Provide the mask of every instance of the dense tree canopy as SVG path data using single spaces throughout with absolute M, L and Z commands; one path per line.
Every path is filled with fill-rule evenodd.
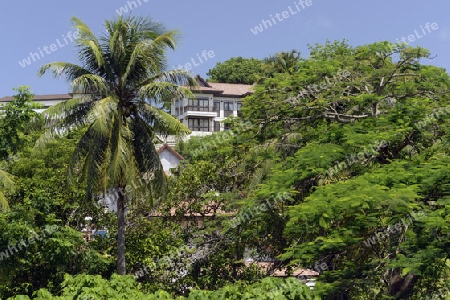
M 231 171 L 233 176 L 221 190 L 233 189 L 243 210 L 257 206 L 266 199 L 273 199 L 277 192 L 286 192 L 291 195 L 279 206 L 274 204 L 273 209 L 240 222 L 237 232 L 232 233 L 240 249 L 252 245 L 258 252 L 280 257 L 281 264 L 296 266 L 324 265 L 315 291 L 324 296 L 339 299 L 357 299 L 387 297 L 421 299 L 448 285 L 448 214 L 445 169 L 448 164 L 448 147 L 447 126 L 449 78 L 445 70 L 421 63 L 430 57 L 427 49 L 394 45 L 383 42 L 352 48 L 344 41 L 311 46 L 310 58 L 299 61 L 297 71 L 277 74 L 256 86 L 254 94 L 245 100 L 243 121 L 254 123 L 252 131 L 232 138 L 196 158 L 193 165 L 212 164 L 207 170 L 215 169 L 220 175 Z M 201 181 L 204 186 L 217 183 L 217 179 Z M 244 181 L 243 185 L 235 186 L 230 183 L 238 182 L 241 177 Z M 223 153 L 229 146 L 236 151 Z M 235 257 L 229 256 L 228 265 Z M 189 143 L 182 148 L 189 149 Z

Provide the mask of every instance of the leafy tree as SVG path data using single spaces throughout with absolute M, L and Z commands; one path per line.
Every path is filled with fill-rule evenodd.
M 59 297 L 54 296 L 45 289 L 39 290 L 33 299 L 39 300 L 62 299 L 72 299 L 76 298 L 85 299 L 129 299 L 168 300 L 175 299 L 166 292 L 160 291 L 150 294 L 145 294 L 141 292 L 131 276 L 113 276 L 110 281 L 106 281 L 99 276 L 89 276 L 84 275 L 75 277 L 69 276 L 65 276 L 65 281 L 61 284 L 63 295 Z M 302 299 L 309 300 L 316 299 L 308 287 L 296 279 L 290 277 L 284 282 L 280 279 L 267 278 L 252 285 L 241 283 L 226 286 L 216 291 L 211 291 L 193 290 L 188 297 L 177 297 L 178 300 L 211 299 L 228 300 L 253 299 L 270 300 L 274 299 L 287 300 Z M 19 295 L 11 300 L 28 299 L 28 297 L 22 298 Z
M 2 189 L 11 190 L 14 188 L 14 182 L 12 176 L 6 172 L 2 170 L 0 170 L 0 178 L 1 186 L 0 186 Z M 8 209 L 9 207 L 8 202 L 2 190 L 0 190 L 0 208 L 2 211 Z
M 243 115 L 259 125 L 259 140 L 279 145 L 277 163 L 256 193 L 261 198 L 269 197 L 274 191 L 287 190 L 293 197 L 293 206 L 287 212 L 283 237 L 288 244 L 281 258 L 287 264 L 304 266 L 324 263 L 326 269 L 320 277 L 317 291 L 325 297 L 334 299 L 374 297 L 419 298 L 436 290 L 433 286 L 445 284 L 448 270 L 447 234 L 442 225 L 448 217 L 445 192 L 435 181 L 439 177 L 448 152 L 446 111 L 450 79 L 443 69 L 420 64 L 422 60 L 430 57 L 426 49 L 393 45 L 383 42 L 352 48 L 343 41 L 311 47 L 311 59 L 300 62 L 298 72 L 293 74 L 277 74 L 255 88 L 255 93 L 246 100 Z M 410 214 L 421 210 L 425 216 L 395 232 L 367 247 L 363 244 L 390 225 L 397 224 Z M 432 270 L 439 270 L 441 276 L 436 278 Z M 430 178 L 425 186 L 422 176 Z M 430 188 L 441 192 L 429 194 Z
M 83 240 L 81 231 L 84 226 L 84 216 L 92 216 L 97 225 L 111 227 L 108 218 L 109 214 L 104 215 L 103 210 L 91 203 L 85 203 L 84 185 L 68 185 L 66 176 L 71 154 L 80 135 L 74 134 L 67 137 L 47 143 L 46 147 L 39 155 L 31 156 L 30 151 L 35 141 L 27 142 L 22 150 L 6 165 L 7 171 L 15 177 L 15 189 L 7 194 L 11 209 L 0 214 L 0 228 L 2 235 L 0 242 L 0 298 L 4 299 L 15 294 L 26 294 L 31 296 L 35 290 L 46 287 L 52 292 L 56 292 L 64 278 L 64 274 L 100 274 L 108 278 L 115 270 L 115 261 L 108 249 L 113 247 L 115 243 L 114 239 L 100 239 L 87 243 Z M 7 250 L 8 258 L 1 254 Z M 112 229 L 111 236 L 115 233 Z
M 13 97 L 13 101 L 5 105 L 1 110 L 0 127 L 0 160 L 9 160 L 29 142 L 32 138 L 33 133 L 36 133 L 41 127 L 41 118 L 34 110 L 41 106 L 33 102 L 33 95 L 28 86 L 23 86 L 13 89 L 18 92 Z M 9 207 L 8 202 L 4 194 L 5 191 L 12 191 L 14 187 L 13 177 L 5 171 L 0 169 L 0 209 L 4 210 Z
M 195 81 L 187 72 L 180 70 L 166 71 L 166 49 L 175 47 L 175 31 L 166 31 L 161 24 L 145 18 L 121 17 L 112 21 L 105 21 L 106 35 L 100 38 L 95 37 L 90 28 L 77 18 L 72 19 L 75 27 L 80 33 L 80 37 L 76 40 L 81 66 L 63 62 L 50 63 L 41 67 L 39 76 L 51 71 L 55 77 L 64 77 L 71 82 L 73 93 L 82 95 L 52 107 L 45 112 L 45 116 L 54 123 L 50 133 L 63 132 L 77 126 L 87 127 L 74 152 L 71 164 L 72 176 L 79 174 L 87 183 L 87 199 L 114 187 L 118 195 L 117 207 L 118 217 L 118 274 L 126 275 L 125 250 L 125 210 L 132 200 L 144 197 L 150 201 L 164 195 L 165 183 L 164 174 L 153 142 L 156 132 L 166 132 L 172 134 L 184 134 L 190 132 L 179 121 L 162 110 L 150 105 L 151 101 L 167 102 L 176 97 L 193 96 L 185 84 L 194 85 Z M 141 186 L 135 190 L 129 185 L 140 177 Z M 47 135 L 38 141 L 38 147 L 46 140 Z
M 214 67 L 207 72 L 208 81 L 215 82 L 227 83 L 246 84 L 251 84 L 255 83 L 258 79 L 261 73 L 262 61 L 258 59 L 252 58 L 235 57 L 227 60 L 222 63 L 218 62 Z
M 220 262 L 219 257 L 242 259 L 241 248 L 252 247 L 262 254 L 279 259 L 280 267 L 292 268 L 321 265 L 320 274 L 315 289 L 321 297 L 329 299 L 363 299 L 376 298 L 421 299 L 447 287 L 449 274 L 447 185 L 448 180 L 444 172 L 449 152 L 448 126 L 450 77 L 443 69 L 422 64 L 430 56 L 426 49 L 409 47 L 382 42 L 352 48 L 343 41 L 311 46 L 311 57 L 298 62 L 297 69 L 274 74 L 257 85 L 252 96 L 247 97 L 242 111 L 244 120 L 253 124 L 252 129 L 219 144 L 212 137 L 185 143 L 182 150 L 191 164 L 181 168 L 178 183 L 173 189 L 179 199 L 185 196 L 193 202 L 190 207 L 207 202 L 216 191 L 229 196 L 219 198 L 222 207 L 232 207 L 242 214 L 282 192 L 290 195 L 269 210 L 243 219 L 229 236 L 224 235 L 227 222 L 217 223 L 209 228 L 220 228 L 226 244 L 235 250 L 235 256 L 226 253 L 227 247 L 208 261 Z M 222 261 L 223 266 L 214 271 L 218 276 L 231 263 Z M 194 183 L 189 187 L 184 180 Z M 200 266 L 208 266 L 207 260 Z M 224 174 L 233 174 L 230 179 Z
M 13 89 L 18 93 L 13 96 L 13 101 L 6 104 L 1 111 L 0 126 L 0 159 L 6 159 L 8 156 L 16 154 L 24 144 L 25 135 L 29 134 L 41 128 L 40 115 L 35 110 L 42 106 L 33 102 L 34 95 L 30 92 L 30 87 L 26 86 L 22 86 L 18 88 Z

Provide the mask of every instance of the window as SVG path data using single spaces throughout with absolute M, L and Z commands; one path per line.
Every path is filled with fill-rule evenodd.
M 189 118 L 188 121 L 188 128 L 193 131 L 210 131 L 209 128 L 209 119 L 193 118 Z
M 214 111 L 218 112 L 217 113 L 217 117 L 220 117 L 220 102 L 218 101 L 214 101 Z
M 195 111 L 209 111 L 209 99 L 207 98 L 200 98 L 196 99 L 189 99 L 188 104 L 188 110 Z
M 238 116 L 242 116 L 242 114 L 241 109 L 243 104 L 241 103 L 243 102 L 237 102 L 237 114 Z
M 220 122 L 218 121 L 214 121 L 214 132 L 216 132 L 220 131 Z
M 224 102 L 224 117 L 228 117 L 228 116 L 233 114 L 233 102 Z

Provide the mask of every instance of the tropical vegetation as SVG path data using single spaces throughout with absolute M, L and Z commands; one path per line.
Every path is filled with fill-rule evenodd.
M 185 159 L 171 177 L 164 176 L 156 151 L 157 135 L 188 134 L 189 130 L 166 112 L 172 98 L 192 97 L 193 78 L 183 70 L 166 70 L 166 50 L 175 47 L 175 33 L 150 19 L 129 17 L 105 22 L 107 34 L 97 38 L 81 20 L 72 19 L 81 36 L 77 41 L 80 65 L 58 62 L 43 66 L 38 74 L 50 73 L 69 80 L 74 99 L 51 107 L 42 114 L 35 113 L 30 88 L 20 86 L 13 101 L 2 112 L 0 132 L 0 204 L 0 298 L 8 299 L 432 299 L 449 298 L 450 274 L 450 190 L 449 186 L 450 146 L 450 78 L 445 69 L 428 64 L 431 57 L 427 49 L 383 42 L 353 47 L 346 40 L 308 46 L 310 54 L 304 58 L 296 51 L 282 52 L 258 61 L 248 61 L 236 82 L 255 84 L 253 94 L 245 98 L 241 116 L 227 119 L 229 131 L 179 142 L 176 147 Z M 271 271 L 284 269 L 291 276 L 299 267 L 318 271 L 312 290 L 301 277 L 274 278 Z M 232 58 L 210 72 L 210 80 L 222 79 L 240 58 Z M 87 215 L 97 227 L 106 228 L 109 234 L 88 239 L 84 233 Z M 105 210 L 98 201 L 117 194 L 117 211 Z M 262 269 L 250 260 L 274 262 L 273 270 Z M 251 82 L 242 81 L 253 73 Z

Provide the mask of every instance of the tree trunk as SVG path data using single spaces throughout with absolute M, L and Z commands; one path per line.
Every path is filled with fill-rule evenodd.
M 397 299 L 409 299 L 415 284 L 419 280 L 419 276 L 411 274 L 408 274 L 404 277 L 401 276 L 399 270 L 396 270 L 394 274 L 390 280 L 388 290 L 388 295 L 393 296 Z
M 118 246 L 118 275 L 126 275 L 126 269 L 125 246 L 125 203 L 126 201 L 125 188 L 119 187 L 119 196 L 117 202 L 118 226 L 118 236 L 117 240 Z

